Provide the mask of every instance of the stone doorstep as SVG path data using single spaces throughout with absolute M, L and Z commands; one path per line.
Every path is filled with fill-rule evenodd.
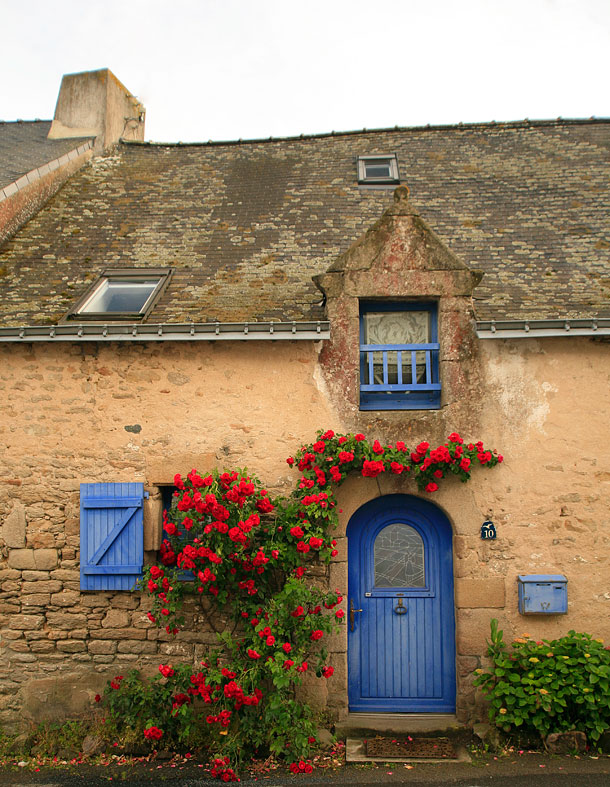
M 370 756 L 366 755 L 366 747 L 365 738 L 346 738 L 346 762 L 388 762 L 434 764 L 442 763 L 471 762 L 471 758 L 465 747 L 456 745 L 457 758 L 428 758 L 376 756 Z
M 434 714 L 428 713 L 420 714 L 384 713 L 357 713 L 349 712 L 345 719 L 335 724 L 335 732 L 338 737 L 365 737 L 370 733 L 400 734 L 440 732 L 462 730 L 467 728 L 458 721 L 455 714 Z

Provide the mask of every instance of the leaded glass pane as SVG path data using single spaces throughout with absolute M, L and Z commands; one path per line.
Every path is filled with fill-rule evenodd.
M 391 524 L 380 531 L 375 540 L 374 549 L 374 563 L 375 587 L 425 587 L 424 549 L 423 540 L 415 529 L 405 524 Z

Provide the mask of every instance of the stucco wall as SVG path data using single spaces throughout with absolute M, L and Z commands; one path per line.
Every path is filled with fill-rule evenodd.
M 198 611 L 190 610 L 198 632 L 170 641 L 147 621 L 140 597 L 126 593 L 81 593 L 79 589 L 79 483 L 89 481 L 143 481 L 150 490 L 193 468 L 246 466 L 273 490 L 289 489 L 295 477 L 284 461 L 319 428 L 357 429 L 389 441 L 405 435 L 410 446 L 422 439 L 441 442 L 450 428 L 498 449 L 506 456 L 504 464 L 492 470 L 475 469 L 471 483 L 462 485 L 450 478 L 431 499 L 445 511 L 454 529 L 459 714 L 465 720 L 478 714 L 469 676 L 483 655 L 490 617 L 498 617 L 508 636 L 525 631 L 536 637 L 554 637 L 574 627 L 610 639 L 610 588 L 608 584 L 610 544 L 610 430 L 603 414 L 610 411 L 610 345 L 583 339 L 549 339 L 536 341 L 481 341 L 472 360 L 477 372 L 450 424 L 446 410 L 422 414 L 405 411 L 377 421 L 375 413 L 337 412 L 329 396 L 318 360 L 319 346 L 309 342 L 112 344 L 63 344 L 0 345 L 0 510 L 2 558 L 0 564 L 0 722 L 84 709 L 108 677 L 134 666 L 156 668 L 160 659 L 197 658 L 211 638 Z M 564 573 L 568 578 L 569 610 L 566 616 L 525 618 L 518 615 L 516 576 L 521 573 Z M 380 477 L 374 480 L 353 477 L 340 490 L 342 512 L 338 560 L 330 566 L 330 585 L 347 590 L 345 528 L 356 507 L 379 494 L 416 491 L 410 480 Z M 318 701 L 327 703 L 338 717 L 346 711 L 345 629 L 332 644 L 335 675 L 316 691 Z M 494 543 L 480 540 L 480 525 L 489 517 L 497 524 L 498 537 Z

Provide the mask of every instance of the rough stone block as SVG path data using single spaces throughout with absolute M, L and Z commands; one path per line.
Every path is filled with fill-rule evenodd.
M 485 653 L 490 632 L 490 620 L 494 617 L 499 619 L 499 628 L 504 630 L 504 638 L 507 642 L 512 635 L 512 627 L 508 621 L 494 610 L 490 609 L 465 609 L 458 612 L 456 631 L 457 631 L 457 651 L 459 655 L 470 655 L 479 656 Z
M 462 608 L 503 608 L 505 605 L 505 581 L 503 577 L 479 579 L 460 578 L 456 579 L 455 588 L 455 594 L 456 606 Z
M 127 640 L 118 643 L 118 653 L 152 654 L 157 652 L 157 643 L 150 641 L 137 641 Z
M 64 591 L 51 595 L 51 604 L 56 606 L 67 607 L 73 606 L 80 601 L 80 595 L 77 591 L 65 590 Z
M 50 573 L 51 579 L 60 580 L 63 582 L 80 582 L 80 572 L 77 570 L 61 568 L 57 568 Z
M 84 642 L 77 640 L 69 639 L 67 640 L 57 642 L 57 650 L 61 652 L 70 653 L 75 653 L 87 650 Z
M 17 615 L 13 615 L 10 620 L 10 625 L 13 630 L 38 630 L 44 625 L 45 619 L 43 615 L 32 615 L 21 614 Z
M 47 612 L 47 618 L 49 625 L 61 630 L 66 629 L 70 630 L 81 627 L 86 627 L 87 623 L 86 615 L 77 613 L 59 612 Z
M 21 602 L 23 607 L 25 608 L 33 606 L 42 606 L 47 607 L 50 603 L 51 598 L 50 594 L 40 593 L 34 593 L 22 596 Z
M 35 549 L 34 554 L 35 568 L 38 570 L 52 570 L 58 565 L 58 553 L 56 549 Z
M 94 687 L 98 692 L 103 683 L 97 675 L 85 673 L 69 673 L 35 680 L 31 680 L 24 684 L 22 691 L 23 704 L 22 713 L 25 719 L 38 721 L 46 719 L 55 719 L 59 717 L 74 717 L 85 712 L 90 713 L 92 699 L 95 693 Z M 59 657 L 65 660 L 65 655 Z
M 6 544 L 10 548 L 20 549 L 25 547 L 26 543 L 26 523 L 25 508 L 20 501 L 15 501 L 12 511 L 5 517 L 2 527 L 1 534 Z
M 36 566 L 33 549 L 24 549 L 21 548 L 17 549 L 10 549 L 8 560 L 9 567 L 22 570 L 27 569 L 35 570 Z
M 40 653 L 45 654 L 53 652 L 56 648 L 55 643 L 47 640 L 31 642 L 30 648 L 33 653 Z
M 110 608 L 107 612 L 103 619 L 101 624 L 103 628 L 124 628 L 128 626 L 130 622 L 130 617 L 128 613 L 124 611 Z
M 109 640 L 92 640 L 88 642 L 87 646 L 90 653 L 96 655 L 107 655 L 114 654 L 117 649 L 117 643 Z
M 24 595 L 36 593 L 59 593 L 62 589 L 62 582 L 51 580 L 46 579 L 46 580 L 27 582 L 23 582 L 21 590 L 22 594 Z

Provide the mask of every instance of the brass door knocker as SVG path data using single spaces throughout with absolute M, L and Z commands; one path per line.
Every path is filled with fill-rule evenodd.
M 394 612 L 399 615 L 403 615 L 407 613 L 407 609 L 403 604 L 403 599 L 399 597 L 397 607 L 394 607 Z

